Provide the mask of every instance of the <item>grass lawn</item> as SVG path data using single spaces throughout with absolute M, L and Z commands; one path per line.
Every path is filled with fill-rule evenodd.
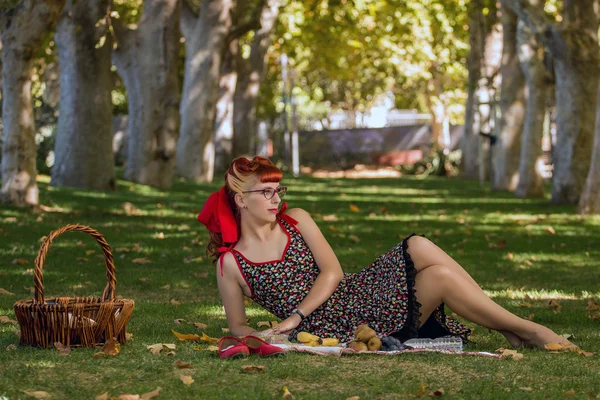
M 48 187 L 48 178 L 40 177 L 40 194 L 46 211 L 30 213 L 14 208 L 0 207 L 0 287 L 13 295 L 0 293 L 0 314 L 14 319 L 13 305 L 16 300 L 31 298 L 33 262 L 43 236 L 68 223 L 83 223 L 101 231 L 113 249 L 117 270 L 117 295 L 137 301 L 128 329 L 133 336 L 115 357 L 94 359 L 92 349 L 75 349 L 65 358 L 54 351 L 19 346 L 14 324 L 0 323 L 0 399 L 31 398 L 24 392 L 45 391 L 51 399 L 91 399 L 108 391 L 109 396 L 147 393 L 161 386 L 160 399 L 281 399 L 285 385 L 296 399 L 345 399 L 354 395 L 364 399 L 395 399 L 414 398 L 443 388 L 443 397 L 504 399 L 521 398 L 586 398 L 600 394 L 600 357 L 584 357 L 574 353 L 553 354 L 535 350 L 519 350 L 525 357 L 519 360 L 423 353 L 394 356 L 357 355 L 338 358 L 293 353 L 277 359 L 220 360 L 215 352 L 205 351 L 207 342 L 179 342 L 170 331 L 201 333 L 192 323 L 206 323 L 209 336 L 221 337 L 226 321 L 217 290 L 215 269 L 204 254 L 208 235 L 196 217 L 204 201 L 219 185 L 200 185 L 178 182 L 167 192 L 119 180 L 117 193 L 105 193 Z M 304 177 L 286 180 L 289 207 L 301 207 L 312 213 L 347 272 L 357 272 L 411 232 L 427 235 L 465 267 L 495 301 L 519 316 L 530 317 L 562 334 L 573 334 L 572 340 L 588 352 L 600 352 L 600 320 L 585 308 L 589 299 L 600 299 L 600 218 L 575 216 L 573 207 L 550 207 L 545 200 L 523 200 L 479 186 L 476 182 L 440 179 L 317 179 Z M 99 247 L 91 237 L 81 233 L 68 233 L 55 240 L 44 266 L 45 296 L 100 296 L 106 280 Z M 476 327 L 467 351 L 492 351 L 508 345 L 501 335 Z M 254 304 L 247 311 L 251 326 L 273 318 Z M 176 343 L 175 355 L 153 354 L 145 347 L 157 343 Z M 266 366 L 265 372 L 245 373 L 242 366 L 252 364 Z M 176 360 L 189 362 L 192 369 L 177 369 Z M 179 375 L 190 375 L 195 382 L 185 386 Z M 562 309 L 547 307 L 550 300 L 558 301 Z M 149 259 L 150 263 L 133 263 L 138 258 Z

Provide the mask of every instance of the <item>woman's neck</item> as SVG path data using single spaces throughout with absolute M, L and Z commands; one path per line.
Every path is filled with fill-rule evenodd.
M 274 228 L 277 224 L 276 220 L 274 223 L 268 222 L 261 222 L 247 218 L 243 218 L 241 221 L 241 233 L 239 243 L 246 245 L 254 243 L 262 244 L 270 242 L 272 240 L 275 233 Z

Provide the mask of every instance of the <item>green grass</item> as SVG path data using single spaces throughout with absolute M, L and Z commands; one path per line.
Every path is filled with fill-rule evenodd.
M 194 350 L 207 344 L 177 341 L 169 330 L 191 333 L 200 332 L 190 324 L 176 325 L 175 318 L 208 324 L 207 334 L 219 337 L 226 324 L 217 289 L 215 269 L 204 254 L 208 234 L 195 218 L 206 197 L 219 186 L 177 182 L 170 191 L 162 191 L 120 180 L 115 194 L 51 188 L 43 178 L 40 183 L 41 203 L 48 207 L 45 212 L 30 213 L 14 208 L 0 208 L 0 287 L 15 295 L 0 295 L 0 314 L 14 319 L 13 302 L 31 297 L 33 263 L 43 235 L 68 223 L 82 223 L 98 229 L 113 247 L 117 269 L 117 294 L 137 302 L 128 330 L 133 336 L 118 356 L 108 359 L 92 359 L 93 350 L 75 349 L 65 358 L 53 351 L 18 346 L 14 325 L 0 324 L 0 399 L 30 398 L 23 391 L 47 391 L 53 399 L 90 399 L 105 392 L 116 397 L 125 393 L 147 393 L 161 386 L 160 399 L 262 399 L 281 398 L 283 385 L 298 399 L 345 399 L 354 395 L 366 399 L 399 399 L 419 396 L 421 384 L 427 393 L 442 388 L 449 398 L 562 398 L 572 388 L 577 399 L 600 393 L 600 363 L 597 356 L 585 358 L 576 354 L 553 354 L 525 349 L 523 361 L 425 353 L 395 356 L 345 356 L 338 358 L 293 353 L 277 359 L 220 360 L 215 353 Z M 349 180 L 300 178 L 284 181 L 289 188 L 287 200 L 291 207 L 301 207 L 312 213 L 348 273 L 358 271 L 411 232 L 426 234 L 467 269 L 493 299 L 519 316 L 535 315 L 534 320 L 559 332 L 574 335 L 573 341 L 589 352 L 600 352 L 600 319 L 592 320 L 585 308 L 588 298 L 600 298 L 600 218 L 575 216 L 573 207 L 550 207 L 545 200 L 521 200 L 466 181 L 438 179 L 421 180 L 405 177 L 398 179 Z M 99 249 L 92 238 L 80 233 L 68 233 L 54 241 L 44 268 L 45 296 L 100 296 L 106 281 Z M 501 335 L 476 327 L 467 351 L 491 351 L 507 345 Z M 145 346 L 156 343 L 177 343 L 176 356 L 152 355 Z M 253 304 L 248 311 L 251 325 L 273 318 Z M 248 363 L 268 366 L 266 372 L 250 374 L 240 368 Z M 559 300 L 563 310 L 556 314 L 546 306 L 549 299 Z M 179 359 L 192 363 L 192 370 L 178 370 L 173 364 Z M 191 375 L 196 382 L 187 387 L 179 380 L 179 374 Z M 532 308 L 520 307 L 526 295 L 534 299 Z M 150 264 L 133 264 L 134 258 L 149 258 Z M 188 257 L 204 257 L 204 261 L 183 262 Z M 20 257 L 29 261 L 27 265 L 11 263 Z M 139 252 L 124 252 L 122 248 L 131 249 L 138 244 Z M 334 214 L 337 221 L 326 221 L 322 217 Z M 359 212 L 352 212 L 349 204 L 357 205 Z M 170 303 L 171 299 L 182 302 L 178 307 Z M 17 345 L 17 350 L 5 350 L 10 345 Z M 123 206 L 129 201 L 136 209 Z M 551 226 L 557 234 L 547 232 Z

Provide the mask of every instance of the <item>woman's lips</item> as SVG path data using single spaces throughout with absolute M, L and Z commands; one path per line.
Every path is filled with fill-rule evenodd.
M 267 210 L 273 213 L 277 213 L 278 209 L 276 208 L 272 209 Z

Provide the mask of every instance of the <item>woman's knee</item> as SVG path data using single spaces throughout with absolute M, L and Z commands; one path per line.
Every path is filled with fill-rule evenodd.
M 434 246 L 432 242 L 428 239 L 420 236 L 411 236 L 407 241 L 407 251 L 413 261 L 414 265 L 418 272 L 429 267 L 433 264 L 435 260 L 431 256 Z
M 456 274 L 452 269 L 444 265 L 439 265 L 435 264 L 428 267 L 417 273 L 417 277 L 430 282 L 437 285 L 444 286 L 446 285 L 454 279 Z

